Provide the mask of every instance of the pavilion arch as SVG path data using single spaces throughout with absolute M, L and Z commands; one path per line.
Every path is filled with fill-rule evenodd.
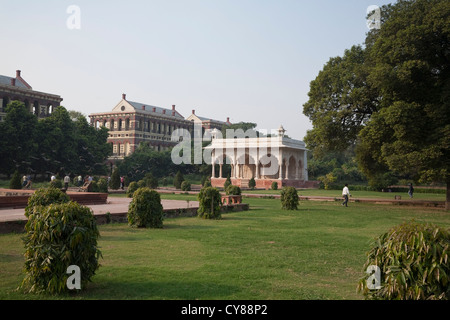
M 241 155 L 236 159 L 235 170 L 235 177 L 243 179 L 248 179 L 255 178 L 257 173 L 256 168 L 256 159 L 246 151 L 245 153 Z
M 286 163 L 287 169 L 286 173 L 287 179 L 293 180 L 297 179 L 297 161 L 295 156 L 294 158 L 293 154 Z

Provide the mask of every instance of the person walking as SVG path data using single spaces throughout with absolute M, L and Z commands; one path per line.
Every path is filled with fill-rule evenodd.
M 414 189 L 412 183 L 410 183 L 409 186 L 408 195 L 409 193 L 410 198 L 413 198 Z
M 344 189 L 343 187 L 342 195 L 344 199 L 343 204 L 342 202 L 342 206 L 343 206 L 347 207 L 348 205 L 347 206 L 348 202 L 348 199 L 350 195 L 349 189 L 348 188 L 348 184 L 345 184 Z
M 69 185 L 70 180 L 70 176 L 68 175 L 67 174 L 64 178 L 64 186 L 65 190 L 67 190 Z

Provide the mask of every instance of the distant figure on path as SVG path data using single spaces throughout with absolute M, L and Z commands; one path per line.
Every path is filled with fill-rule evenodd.
M 348 188 L 348 184 L 345 184 L 344 189 L 343 187 L 342 195 L 344 199 L 343 204 L 342 202 L 342 206 L 343 206 L 347 207 L 348 202 L 348 198 L 350 195 L 349 189 Z
M 64 186 L 65 190 L 67 190 L 69 185 L 70 180 L 70 176 L 68 175 L 67 174 L 64 178 Z
M 27 175 L 26 180 L 27 178 L 27 183 L 25 187 L 25 188 L 30 189 L 31 189 L 32 184 L 31 175 Z
M 409 186 L 408 195 L 409 193 L 410 198 L 413 198 L 414 189 L 412 183 L 410 183 Z

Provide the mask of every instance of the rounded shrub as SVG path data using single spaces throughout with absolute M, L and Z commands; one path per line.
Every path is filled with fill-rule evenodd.
M 376 286 L 368 285 L 368 281 L 373 281 L 373 275 L 368 273 L 358 282 L 358 291 L 364 295 L 366 299 L 394 300 L 448 300 L 450 296 L 450 265 L 449 261 L 450 249 L 450 231 L 432 224 L 421 224 L 413 221 L 396 226 L 389 231 L 381 235 L 374 240 L 372 248 L 367 254 L 368 258 L 364 266 L 364 272 L 368 270 L 371 265 L 379 268 L 379 282 Z
M 173 183 L 174 187 L 177 189 L 181 189 L 181 185 L 184 180 L 184 178 L 183 174 L 179 171 L 178 171 L 174 178 Z
M 98 188 L 98 192 L 104 193 L 108 193 L 108 183 L 106 179 L 104 178 L 100 178 L 97 183 Z
M 95 218 L 90 208 L 81 205 L 75 202 L 68 202 L 46 206 L 38 205 L 33 207 L 25 228 L 26 233 L 23 239 L 25 246 L 25 277 L 20 287 L 27 292 L 37 293 L 41 292 L 56 294 L 69 290 L 66 285 L 68 277 L 67 268 L 72 265 L 80 267 L 81 283 L 81 289 L 91 280 L 99 266 L 99 260 L 101 253 L 97 245 L 99 234 Z
M 278 182 L 274 181 L 273 181 L 271 185 L 271 189 L 274 190 L 278 190 Z
M 281 199 L 282 209 L 289 210 L 297 210 L 299 202 L 298 194 L 296 189 L 293 187 L 284 187 L 281 192 Z
M 225 182 L 224 183 L 224 190 L 228 190 L 227 189 L 231 184 L 232 186 L 232 183 L 230 177 L 231 176 L 227 176 L 227 178 Z
M 66 203 L 70 201 L 70 197 L 59 189 L 54 187 L 50 187 L 48 188 L 41 188 L 37 190 L 29 197 L 27 205 L 25 209 L 25 216 L 28 217 L 33 213 L 33 208 L 37 206 L 47 206 L 51 204 L 57 204 Z
M 253 190 L 256 186 L 256 182 L 253 176 L 249 181 L 248 184 L 249 188 Z
M 133 197 L 129 207 L 127 216 L 129 225 L 142 228 L 163 228 L 163 219 L 164 213 L 163 208 L 161 202 L 160 195 L 156 191 L 151 189 L 147 187 L 137 189 L 133 194 Z
M 207 187 L 201 189 L 198 195 L 199 205 L 198 216 L 205 219 L 221 219 L 221 195 L 218 189 L 213 187 Z
M 133 196 L 133 194 L 139 187 L 137 182 L 133 181 L 134 182 L 130 182 L 130 184 L 128 186 L 126 194 L 127 197 L 132 198 Z
M 22 181 L 18 171 L 16 170 L 13 175 L 9 183 L 9 188 L 12 189 L 22 189 Z
M 61 189 L 62 189 L 63 185 L 62 180 L 57 178 L 57 179 L 54 180 L 50 182 L 50 187 Z
M 181 190 L 184 191 L 191 191 L 191 186 L 190 182 L 186 181 L 183 181 L 181 184 Z
M 239 186 L 231 185 L 229 185 L 226 190 L 226 194 L 229 195 L 241 195 L 241 190 Z

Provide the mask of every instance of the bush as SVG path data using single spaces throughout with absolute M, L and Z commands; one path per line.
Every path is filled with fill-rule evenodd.
M 249 181 L 249 188 L 251 188 L 253 190 L 256 186 L 256 182 L 254 178 L 252 177 Z
M 16 170 L 13 175 L 10 181 L 9 186 L 10 189 L 22 189 L 22 181 L 18 171 Z
M 158 181 L 151 173 L 147 173 L 144 178 L 145 184 L 145 186 L 151 189 L 156 189 L 158 186 Z
M 217 188 L 210 187 L 206 187 L 201 189 L 198 195 L 199 205 L 198 216 L 205 219 L 221 219 L 221 194 Z
M 181 189 L 181 185 L 184 180 L 184 178 L 181 172 L 179 171 L 178 171 L 174 178 L 174 182 L 173 183 L 176 189 Z
M 181 190 L 184 191 L 191 191 L 191 184 L 187 181 L 183 181 L 181 185 Z
M 130 198 L 132 198 L 135 191 L 139 188 L 138 183 L 133 181 L 132 183 L 131 181 L 127 189 L 126 196 Z
M 62 180 L 57 178 L 57 179 L 51 181 L 50 183 L 50 187 L 56 188 L 58 189 L 62 189 L 63 185 Z
M 299 202 L 298 194 L 296 189 L 293 187 L 284 187 L 281 192 L 281 197 L 282 209 L 289 210 L 297 210 Z
M 67 274 L 67 268 L 72 265 L 80 267 L 82 288 L 94 275 L 99 266 L 99 260 L 101 253 L 97 246 L 97 240 L 99 236 L 95 218 L 90 208 L 81 205 L 73 202 L 45 206 L 34 206 L 25 227 L 26 234 L 23 239 L 25 246 L 25 277 L 20 287 L 28 292 L 38 293 L 43 292 L 55 294 L 70 290 L 65 285 L 70 274 Z
M 100 178 L 97 183 L 98 191 L 99 192 L 104 193 L 108 193 L 108 184 L 106 179 L 104 178 Z
M 228 190 L 227 189 L 231 184 L 232 186 L 232 183 L 229 175 L 228 175 L 226 180 L 224 184 L 224 190 Z
M 372 248 L 368 253 L 368 258 L 364 266 L 365 272 L 369 266 L 378 266 L 381 272 L 379 280 L 381 289 L 372 289 L 367 287 L 368 274 L 358 282 L 358 291 L 364 295 L 366 299 L 380 299 L 384 300 L 401 299 L 407 300 L 432 299 L 450 299 L 450 265 L 448 259 L 450 252 L 450 232 L 433 224 L 422 224 L 410 222 L 393 227 L 389 232 L 383 234 L 374 240 Z
M 152 228 L 163 228 L 163 220 L 164 212 L 161 203 L 160 195 L 156 191 L 151 189 L 147 187 L 136 189 L 136 191 L 133 194 L 133 198 L 129 206 L 128 212 L 127 216 L 129 225 L 137 227 Z
M 27 205 L 25 209 L 25 216 L 28 217 L 33 213 L 33 208 L 36 206 L 47 206 L 53 204 L 59 204 L 66 203 L 70 201 L 70 197 L 59 189 L 52 187 L 47 188 L 41 188 L 37 190 L 29 197 Z
M 116 166 L 113 171 L 111 177 L 110 184 L 110 188 L 114 190 L 118 190 L 120 187 L 120 176 L 118 168 Z
M 213 186 L 211 184 L 211 183 L 210 179 L 206 179 L 203 184 L 203 186 L 204 188 Z
M 226 194 L 229 195 L 241 195 L 241 191 L 240 187 L 232 185 L 230 185 L 226 190 Z
M 271 185 L 271 189 L 274 190 L 278 190 L 278 182 L 274 181 L 273 181 Z

